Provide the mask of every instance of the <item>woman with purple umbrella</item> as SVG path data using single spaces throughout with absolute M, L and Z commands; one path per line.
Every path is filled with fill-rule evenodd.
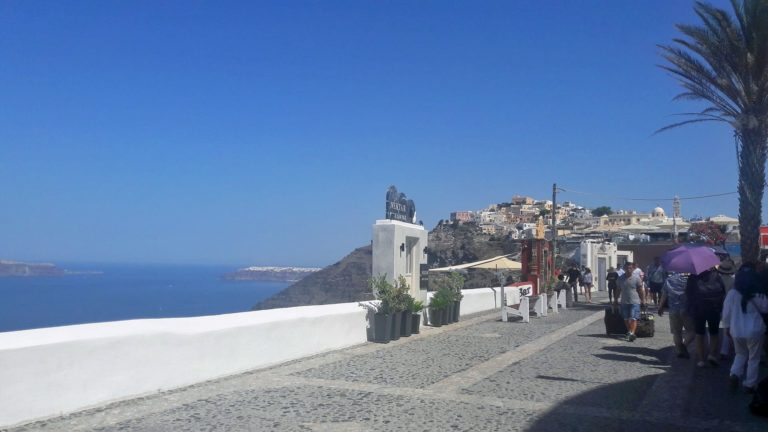
M 665 253 L 662 258 L 662 262 L 667 270 L 684 273 L 690 273 L 686 286 L 689 314 L 693 317 L 698 358 L 697 366 L 705 367 L 708 363 L 715 367 L 719 364 L 717 355 L 719 346 L 719 326 L 725 295 L 725 287 L 720 275 L 713 268 L 721 262 L 711 248 L 703 246 L 692 246 L 684 245 Z M 705 336 L 708 332 L 710 341 L 708 350 L 705 344 Z
M 699 361 L 697 367 L 706 367 L 705 359 L 711 366 L 718 366 L 719 334 L 719 326 L 726 292 L 724 284 L 718 272 L 713 268 L 689 277 L 686 288 L 686 294 L 689 301 L 688 305 L 690 314 L 693 318 L 696 337 L 696 347 Z M 709 333 L 709 349 L 706 348 L 705 333 Z

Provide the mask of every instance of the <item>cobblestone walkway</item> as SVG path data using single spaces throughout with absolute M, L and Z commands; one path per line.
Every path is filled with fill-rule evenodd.
M 581 305 L 555 315 L 532 319 L 530 324 L 500 322 L 498 313 L 475 316 L 441 328 L 425 328 L 421 334 L 384 345 L 366 344 L 231 377 L 30 424 L 12 431 L 386 431 L 397 430 L 420 431 L 664 431 L 768 431 L 768 421 L 750 416 L 746 409 L 750 397 L 726 392 L 727 367 L 696 369 L 692 360 L 679 360 L 673 354 L 666 316 L 656 320 L 656 336 L 631 343 L 604 334 L 602 305 Z

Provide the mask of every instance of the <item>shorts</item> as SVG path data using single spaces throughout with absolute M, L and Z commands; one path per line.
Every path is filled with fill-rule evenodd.
M 670 329 L 672 334 L 682 334 L 684 329 L 689 333 L 694 327 L 694 323 L 690 316 L 687 312 L 669 312 L 669 317 Z
M 715 308 L 711 310 L 697 311 L 694 315 L 694 321 L 695 333 L 698 335 L 704 335 L 707 328 L 709 335 L 717 335 L 719 332 L 719 325 L 721 317 L 721 312 Z
M 657 294 L 661 292 L 663 285 L 663 283 L 649 282 L 649 285 L 650 291 Z
M 622 315 L 625 320 L 639 320 L 640 314 L 640 304 L 621 304 L 621 311 Z

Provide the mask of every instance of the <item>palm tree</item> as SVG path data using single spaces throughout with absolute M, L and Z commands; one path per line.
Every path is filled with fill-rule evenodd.
M 684 113 L 688 119 L 668 126 L 659 131 L 693 123 L 710 121 L 727 122 L 734 130 L 739 177 L 738 181 L 739 213 L 742 259 L 746 261 L 757 261 L 759 254 L 759 230 L 765 181 L 766 157 L 768 146 L 768 0 L 731 0 L 733 16 L 723 10 L 698 1 L 693 8 L 701 21 L 701 25 L 676 25 L 685 38 L 673 39 L 674 45 L 660 46 L 668 64 L 660 66 L 674 75 L 685 90 L 674 99 L 706 101 L 708 107 L 695 113 Z

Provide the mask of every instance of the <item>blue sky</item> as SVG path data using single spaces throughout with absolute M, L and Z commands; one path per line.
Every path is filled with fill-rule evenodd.
M 457 2 L 437 1 L 130 1 L 5 1 L 0 3 L 0 172 L 3 210 L 0 214 L 0 258 L 21 260 L 325 266 L 371 240 L 371 224 L 384 216 L 384 195 L 392 183 L 416 202 L 418 216 L 430 229 L 452 211 L 479 209 L 519 194 L 548 199 L 553 184 L 594 195 L 564 193 L 558 198 L 586 205 L 647 211 L 659 204 L 670 210 L 670 202 L 634 202 L 619 198 L 689 196 L 736 191 L 737 171 L 731 131 L 724 125 L 691 126 L 655 135 L 653 131 L 676 120 L 671 114 L 697 109 L 699 105 L 671 101 L 680 87 L 656 65 L 661 62 L 656 44 L 667 43 L 677 34 L 673 24 L 695 22 L 691 1 L 597 1 Z M 683 202 L 683 216 L 737 214 L 737 196 Z

